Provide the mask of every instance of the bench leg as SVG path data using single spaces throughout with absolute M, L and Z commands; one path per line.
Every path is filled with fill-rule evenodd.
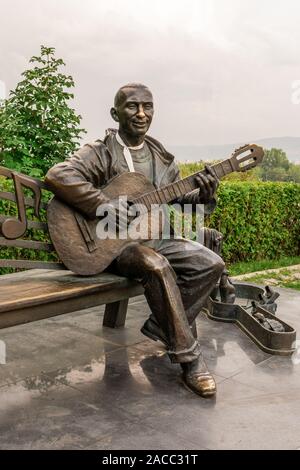
M 112 328 L 123 327 L 125 324 L 127 310 L 128 304 L 128 299 L 127 299 L 111 303 L 106 305 L 104 315 L 103 322 L 103 326 Z

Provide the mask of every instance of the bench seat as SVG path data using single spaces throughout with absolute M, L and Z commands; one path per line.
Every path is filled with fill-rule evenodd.
M 136 281 L 108 273 L 103 273 L 99 275 L 86 277 L 77 276 L 66 270 L 31 269 L 31 270 L 0 276 L 0 328 L 8 327 L 57 315 L 100 305 L 106 304 L 103 325 L 111 327 L 123 326 L 125 321 L 128 299 L 143 294 L 143 287 Z

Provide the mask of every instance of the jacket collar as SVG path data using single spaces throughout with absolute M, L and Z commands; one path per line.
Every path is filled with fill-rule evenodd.
M 145 139 L 145 140 L 152 151 L 153 152 L 160 158 L 165 165 L 170 165 L 174 160 L 174 156 L 165 149 L 161 143 L 152 137 L 147 135 L 146 134 Z M 111 137 L 117 133 L 117 129 L 114 129 L 110 128 L 105 131 L 105 135 L 104 142 L 109 148 L 110 146 L 110 141 Z

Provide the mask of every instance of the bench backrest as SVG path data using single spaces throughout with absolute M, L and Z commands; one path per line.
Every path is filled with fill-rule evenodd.
M 0 166 L 0 177 L 11 179 L 11 191 L 0 191 L 0 245 L 1 249 L 0 262 L 0 268 L 8 267 L 13 268 L 21 268 L 30 269 L 34 268 L 57 269 L 63 269 L 63 264 L 59 263 L 48 233 L 46 215 L 47 203 L 42 200 L 42 194 L 46 189 L 45 184 L 39 180 L 8 169 L 4 167 Z M 48 252 L 47 258 L 53 259 L 54 261 L 31 260 L 32 257 L 27 249 L 42 252 L 37 256 L 33 256 L 33 258 L 45 258 L 42 253 Z M 15 249 L 13 259 L 6 258 L 4 248 L 10 248 Z M 31 197 L 26 196 L 30 189 Z M 43 241 L 37 241 L 42 238 Z

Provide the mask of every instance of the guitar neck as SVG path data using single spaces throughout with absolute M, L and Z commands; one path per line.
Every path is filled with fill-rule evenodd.
M 138 205 L 143 204 L 149 212 L 152 204 L 166 204 L 179 198 L 199 187 L 195 179 L 197 175 L 207 173 L 206 168 L 185 178 L 167 185 L 161 188 L 147 193 L 133 200 L 132 203 Z M 226 175 L 236 171 L 231 162 L 231 157 L 211 166 L 219 179 Z

